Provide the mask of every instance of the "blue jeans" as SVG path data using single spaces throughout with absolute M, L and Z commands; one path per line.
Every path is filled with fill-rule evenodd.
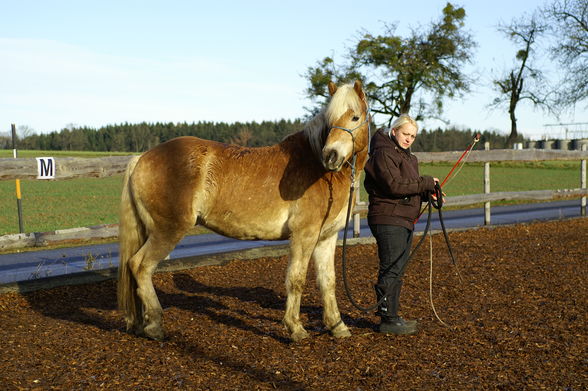
M 386 290 L 386 288 L 396 284 L 397 281 L 401 281 L 408 262 L 411 249 L 413 234 L 414 232 L 404 227 L 392 225 L 374 224 L 376 225 L 370 225 L 370 229 L 377 242 L 379 261 L 378 285 Z

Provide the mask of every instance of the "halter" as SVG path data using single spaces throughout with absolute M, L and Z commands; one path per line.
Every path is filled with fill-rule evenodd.
M 350 134 L 352 138 L 352 141 L 355 141 L 355 137 L 353 133 L 353 131 L 354 131 L 362 126 L 367 122 L 368 122 L 368 131 L 369 129 L 369 107 L 367 111 L 366 109 L 366 119 L 358 125 L 352 129 L 336 126 L 332 126 L 331 125 L 330 130 L 335 129 L 339 129 L 344 131 Z
M 369 116 L 370 110 L 368 105 L 366 108 L 365 116 L 366 116 L 365 120 L 355 127 L 351 129 L 338 126 L 330 126 L 329 132 L 334 129 L 338 129 L 342 130 L 346 132 L 351 135 L 352 141 L 352 163 L 346 162 L 346 163 L 351 165 L 352 172 L 351 173 L 351 189 L 353 190 L 355 180 L 356 166 L 355 141 L 355 136 L 353 132 L 362 126 L 367 122 L 368 126 L 367 137 L 367 142 L 368 154 L 371 139 L 370 114 Z

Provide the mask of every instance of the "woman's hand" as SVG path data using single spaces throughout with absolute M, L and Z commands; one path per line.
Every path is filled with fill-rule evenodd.
M 435 177 L 433 178 L 436 185 L 440 184 L 440 182 L 438 178 Z M 437 200 L 436 194 L 434 193 L 433 192 L 432 197 L 435 200 Z M 447 195 L 443 192 L 442 193 L 443 201 L 444 203 L 445 199 L 444 197 Z

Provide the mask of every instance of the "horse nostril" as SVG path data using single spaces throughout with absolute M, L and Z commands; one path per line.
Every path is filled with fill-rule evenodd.
M 337 158 L 337 154 L 336 151 L 331 151 L 328 156 L 327 163 L 328 161 L 329 165 L 334 165 L 332 164 L 336 163 Z
M 330 149 L 328 150 L 324 150 L 323 153 L 323 159 L 322 161 L 325 168 L 330 171 L 336 170 L 339 168 L 340 162 L 340 158 L 339 154 L 336 149 Z

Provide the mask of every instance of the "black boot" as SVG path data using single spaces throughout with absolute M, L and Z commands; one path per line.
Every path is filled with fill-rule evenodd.
M 402 280 L 394 280 L 390 285 L 384 286 L 379 284 L 375 286 L 376 294 L 378 302 L 382 300 L 376 313 L 382 319 L 378 330 L 383 333 L 401 335 L 413 334 L 417 332 L 417 322 L 414 320 L 405 320 L 398 315 L 399 300 L 402 284 Z

